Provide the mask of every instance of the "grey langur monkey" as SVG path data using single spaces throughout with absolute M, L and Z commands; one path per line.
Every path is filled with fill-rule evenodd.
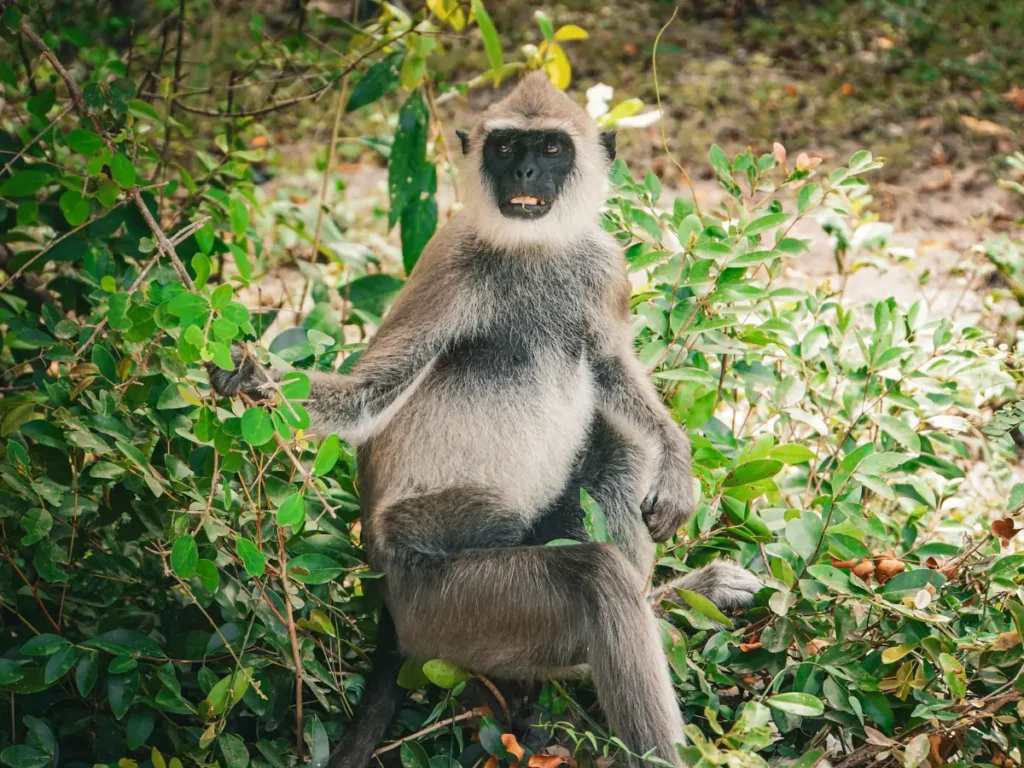
M 419 659 L 443 657 L 475 672 L 504 679 L 571 677 L 590 672 L 610 726 L 631 751 L 681 764 L 675 745 L 684 741 L 683 721 L 648 597 L 656 543 L 670 538 L 694 508 L 688 439 L 668 414 L 634 352 L 629 310 L 631 293 L 621 250 L 598 223 L 615 148 L 614 133 L 601 134 L 585 112 L 537 72 L 524 79 L 510 95 L 484 112 L 470 133 L 461 133 L 467 204 L 431 240 L 389 313 L 350 375 L 311 372 L 307 407 L 314 433 L 336 434 L 357 446 L 363 539 L 370 565 L 384 575 L 385 605 L 374 677 L 369 681 L 361 712 L 332 759 L 332 766 L 365 766 L 402 698 L 394 680 L 403 655 Z M 749 605 L 760 583 L 750 573 L 729 562 L 717 562 L 685 576 L 678 585 L 704 594 L 724 610 Z M 240 357 L 233 371 L 210 368 L 211 385 L 219 394 L 270 397 L 281 375 Z M 581 486 L 603 507 L 614 546 L 591 541 L 582 524 Z M 577 539 L 575 546 L 544 546 L 555 537 Z

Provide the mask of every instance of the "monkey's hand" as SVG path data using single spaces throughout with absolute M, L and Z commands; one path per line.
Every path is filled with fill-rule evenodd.
M 265 400 L 271 398 L 275 389 L 274 383 L 278 377 L 265 369 L 239 346 L 234 346 L 231 353 L 234 370 L 228 371 L 208 362 L 206 367 L 212 389 L 219 395 L 232 397 L 242 394 L 254 400 Z
M 643 518 L 654 541 L 661 542 L 671 537 L 690 514 L 693 507 L 692 486 L 688 452 L 683 453 L 681 448 L 667 451 L 655 476 L 648 494 L 641 504 Z

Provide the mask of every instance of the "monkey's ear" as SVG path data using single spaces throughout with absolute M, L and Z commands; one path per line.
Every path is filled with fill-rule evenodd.
M 470 136 L 468 132 L 461 130 L 456 130 L 456 133 L 460 141 L 463 155 L 468 156 L 470 148 Z
M 609 162 L 610 163 L 614 161 L 616 156 L 616 137 L 617 131 L 613 130 L 601 132 L 600 139 Z

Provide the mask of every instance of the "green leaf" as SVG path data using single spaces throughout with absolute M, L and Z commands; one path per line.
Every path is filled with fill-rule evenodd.
M 864 458 L 857 468 L 859 472 L 868 475 L 880 476 L 900 466 L 912 458 L 904 454 L 893 452 L 881 452 L 872 454 Z
M 243 237 L 248 229 L 250 217 L 248 207 L 244 198 L 240 195 L 231 195 L 229 212 L 232 231 L 236 237 Z
M 747 485 L 775 475 L 782 469 L 783 465 L 781 461 L 773 459 L 759 459 L 742 464 L 731 471 L 723 481 L 723 487 L 733 487 Z
M 317 554 L 304 554 L 289 560 L 287 570 L 289 576 L 302 584 L 321 584 L 333 580 L 343 572 L 343 568 L 335 561 L 325 555 Z
M 24 677 L 24 670 L 21 665 L 14 661 L 7 659 L 0 658 L 0 685 L 4 685 L 15 682 Z
M 473 677 L 470 672 L 451 662 L 441 659 L 434 659 L 423 664 L 422 669 L 424 676 L 431 682 L 444 689 L 451 689 Z
M 123 188 L 128 188 L 134 185 L 136 178 L 136 172 L 130 160 L 121 153 L 116 151 L 110 162 L 111 173 L 114 181 Z
M 791 218 L 791 214 L 779 213 L 768 214 L 752 221 L 746 227 L 743 232 L 744 236 L 752 236 L 777 227 Z
M 821 517 L 816 513 L 804 510 L 798 518 L 794 518 L 787 523 L 785 531 L 787 541 L 795 552 L 806 561 L 813 557 L 818 549 L 823 535 L 824 527 Z
M 25 169 L 15 173 L 0 186 L 0 197 L 28 197 L 33 195 L 40 189 L 50 182 L 50 173 L 33 169 Z
M 326 730 L 316 714 L 312 714 L 307 720 L 304 734 L 309 747 L 310 758 L 309 762 L 310 768 L 326 768 L 330 758 L 330 745 Z
M 139 117 L 143 117 L 158 122 L 160 121 L 160 117 L 155 108 L 148 103 L 139 99 L 130 99 L 127 104 L 129 112 Z
M 346 105 L 346 113 L 374 102 L 394 88 L 399 81 L 402 64 L 406 54 L 405 49 L 400 49 L 371 66 L 366 72 L 353 89 Z
M 811 183 L 802 187 L 798 195 L 797 206 L 798 212 L 802 213 L 817 203 L 822 199 L 823 195 L 822 189 L 820 185 L 816 183 Z
M 422 745 L 416 741 L 402 743 L 400 750 L 400 758 L 402 768 L 430 768 L 430 763 L 425 750 Z
M 768 454 L 771 458 L 782 462 L 788 465 L 796 465 L 815 459 L 815 453 L 805 446 L 796 443 L 780 445 L 771 449 Z
M 80 192 L 68 190 L 61 195 L 59 202 L 60 207 L 69 225 L 76 226 L 83 223 L 88 219 L 89 211 L 89 202 Z
M 69 645 L 60 649 L 50 657 L 44 669 L 44 682 L 48 683 L 53 683 L 64 677 L 74 665 L 76 656 L 76 650 L 74 646 Z
M 34 747 L 27 745 L 16 745 L 5 748 L 0 754 L 0 760 L 11 768 L 46 768 L 52 760 L 53 756 Z
M 849 595 L 854 594 L 853 586 L 847 573 L 830 565 L 822 564 L 812 565 L 807 569 L 808 574 L 834 591 Z
M 107 679 L 107 696 L 111 710 L 117 720 L 121 720 L 132 705 L 138 688 L 139 680 L 137 670 L 122 674 L 108 674 Z
M 103 650 L 116 655 L 128 655 L 138 657 L 165 658 L 165 655 L 157 642 L 145 634 L 136 631 L 121 629 L 115 629 L 97 636 L 83 643 L 84 646 Z
M 31 638 L 21 647 L 20 653 L 26 656 L 50 656 L 61 648 L 69 645 L 67 640 L 55 634 L 49 633 L 44 633 Z
M 102 144 L 102 138 L 90 130 L 84 129 L 77 129 L 72 131 L 67 135 L 66 140 L 69 147 L 76 152 L 86 155 L 91 155 L 101 148 Z
M 217 715 L 222 714 L 228 706 L 229 696 L 232 705 L 236 704 L 241 701 L 250 684 L 250 677 L 253 670 L 250 666 L 235 671 L 219 680 L 210 690 L 206 699 L 210 704 Z
M 424 191 L 424 184 L 429 182 L 429 176 L 425 174 L 427 129 L 429 113 L 421 93 L 417 90 L 410 94 L 399 112 L 398 123 L 390 156 L 388 172 L 388 186 L 391 205 L 388 224 L 391 228 L 397 223 L 406 206 Z
M 893 416 L 871 413 L 870 417 L 882 430 L 903 446 L 916 453 L 921 453 L 921 441 L 919 435 L 905 422 Z M 864 471 L 862 466 L 860 471 Z
M 97 654 L 93 653 L 89 653 L 80 659 L 76 666 L 75 673 L 75 681 L 76 687 L 79 693 L 83 698 L 89 695 L 97 682 L 99 673 L 99 666 L 97 663 Z
M 291 495 L 282 502 L 276 514 L 276 523 L 280 526 L 289 526 L 296 528 L 301 525 L 305 517 L 305 507 L 304 498 L 302 493 L 296 493 Z
M 32 508 L 22 518 L 20 522 L 22 528 L 25 532 L 25 536 L 21 540 L 21 544 L 25 546 L 29 546 L 36 543 L 44 538 L 50 532 L 53 520 L 52 516 L 47 510 L 39 508 Z
M 340 439 L 336 434 L 332 434 L 323 440 L 317 452 L 313 467 L 313 476 L 320 476 L 324 475 L 331 471 L 337 462 L 340 455 Z
M 424 248 L 433 235 L 437 227 L 438 213 L 436 198 L 429 192 L 421 192 L 419 196 L 415 196 L 403 209 L 400 216 L 403 266 L 407 275 L 411 273 Z M 428 173 L 437 174 L 433 165 L 428 165 Z
M 242 561 L 247 574 L 251 577 L 257 577 L 262 576 L 265 571 L 265 557 L 255 544 L 248 540 L 243 538 L 236 539 L 236 553 Z
M 173 545 L 170 557 L 171 568 L 178 577 L 183 580 L 189 579 L 195 574 L 199 559 L 196 542 L 191 535 L 186 535 L 177 539 Z
M 504 60 L 501 42 L 494 24 L 481 0 L 472 0 L 472 9 L 482 36 L 488 61 L 492 70 L 498 70 L 503 66 Z
M 723 625 L 727 628 L 732 629 L 733 625 L 730 619 L 723 614 L 708 598 L 698 593 L 676 587 L 675 591 L 679 593 L 692 609 L 709 619 Z
M 775 695 L 767 700 L 768 705 L 778 710 L 801 717 L 809 717 L 818 716 L 824 713 L 824 704 L 816 697 L 806 693 L 789 692 Z
M 592 541 L 599 542 L 612 542 L 611 537 L 609 533 L 607 519 L 599 504 L 581 486 L 580 491 L 580 504 L 585 516 L 584 525 Z
M 129 750 L 134 750 L 144 745 L 151 734 L 155 723 L 155 712 L 148 708 L 133 711 L 126 724 L 126 743 Z
M 264 408 L 256 406 L 247 409 L 241 419 L 241 433 L 244 440 L 250 445 L 259 446 L 268 442 L 274 436 L 274 424 L 269 414 Z
M 247 768 L 250 758 L 248 750 L 244 741 L 240 736 L 232 733 L 223 733 L 218 737 L 217 744 L 224 759 L 226 768 Z
M 709 151 L 708 157 L 711 165 L 719 179 L 732 185 L 732 178 L 731 167 L 727 156 L 719 145 L 713 144 Z
M 415 659 L 410 658 L 406 660 L 400 670 L 397 681 L 400 686 L 408 690 L 413 691 L 421 689 L 425 687 L 429 681 L 423 670 L 423 665 Z

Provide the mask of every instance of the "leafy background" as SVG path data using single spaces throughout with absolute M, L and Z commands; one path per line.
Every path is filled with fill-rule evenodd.
M 623 140 L 603 223 L 622 243 L 632 280 L 635 344 L 675 417 L 690 433 L 702 498 L 696 515 L 659 553 L 658 580 L 727 555 L 754 569 L 766 583 L 752 612 L 730 619 L 694 597 L 661 595 L 655 606 L 689 732 L 693 765 L 756 766 L 784 757 L 812 767 L 826 750 L 837 765 L 1014 765 L 1022 759 L 1022 568 L 1017 534 L 1021 507 L 1018 327 L 1024 282 L 1019 207 L 1024 158 L 1018 151 L 1020 53 L 1007 32 L 1021 16 L 1016 3 L 824 3 L 811 15 L 788 3 L 673 8 L 659 2 L 549 8 L 536 14 L 478 1 L 354 7 L 338 3 L 246 4 L 192 0 L 98 3 L 89 19 L 74 2 L 4 2 L 0 59 L 0 657 L 0 761 L 12 768 L 82 765 L 159 768 L 324 765 L 361 694 L 375 637 L 376 577 L 362 561 L 353 450 L 334 437 L 315 443 L 304 437 L 306 369 L 349 370 L 436 227 L 457 204 L 454 130 L 528 69 L 542 68 Z M 617 749 L 587 684 L 536 686 L 524 705 L 553 737 L 539 740 L 478 700 L 479 680 L 441 660 L 417 660 L 402 671 L 411 695 L 378 760 L 410 767 L 601 764 Z M 231 343 L 246 342 L 269 364 L 294 370 L 269 409 L 212 398 L 201 362 L 227 363 Z M 907 190 L 937 205 L 972 208 L 939 259 Z M 881 118 L 918 127 L 915 138 L 878 128 Z M 861 145 L 897 152 L 887 165 Z M 597 537 L 601 511 L 585 503 Z

